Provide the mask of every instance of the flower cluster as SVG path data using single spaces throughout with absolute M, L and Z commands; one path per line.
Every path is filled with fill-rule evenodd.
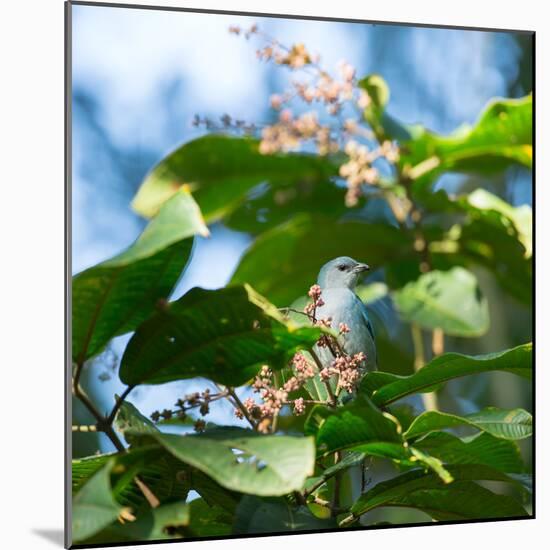
M 308 292 L 308 296 L 313 301 L 306 305 L 304 309 L 304 313 L 309 316 L 314 323 L 316 320 L 315 316 L 317 308 L 321 307 L 325 304 L 321 297 L 321 287 L 316 284 L 311 286 Z
M 361 352 L 350 356 L 346 354 L 338 355 L 332 362 L 330 366 L 321 370 L 320 374 L 321 380 L 326 381 L 330 380 L 332 376 L 337 376 L 337 383 L 336 392 L 339 393 L 339 389 L 342 388 L 351 393 L 355 390 L 357 384 L 360 380 L 361 374 L 361 367 L 364 363 L 367 357 Z
M 374 166 L 375 161 L 381 158 L 385 158 L 389 163 L 395 163 L 398 159 L 398 150 L 396 145 L 389 141 L 385 141 L 379 146 L 372 148 L 362 145 L 354 140 L 349 140 L 345 147 L 345 152 L 348 157 L 348 161 L 340 166 L 339 172 L 340 176 L 346 179 L 348 190 L 346 196 L 346 205 L 351 206 L 356 205 L 361 195 L 361 188 L 362 184 L 368 184 L 373 185 L 379 182 L 379 172 Z
M 272 154 L 280 152 L 286 152 L 298 149 L 304 141 L 311 141 L 316 144 L 318 153 L 324 155 L 337 151 L 339 147 L 337 141 L 331 137 L 331 131 L 329 126 L 320 124 L 316 112 L 307 112 L 295 118 L 289 109 L 284 109 L 279 116 L 279 121 L 272 125 L 264 127 L 261 133 L 261 139 L 259 150 L 261 154 Z M 277 97 L 271 97 L 271 104 L 276 104 L 281 100 Z
M 200 415 L 205 416 L 210 412 L 210 406 L 211 402 L 227 397 L 228 392 L 224 391 L 213 394 L 208 388 L 201 392 L 194 392 L 186 395 L 182 398 L 178 399 L 175 404 L 176 410 L 166 409 L 162 411 L 155 411 L 149 416 L 155 423 L 161 420 L 169 420 L 173 418 L 177 418 L 183 420 L 187 418 L 187 411 L 191 409 L 198 409 Z M 194 424 L 195 431 L 203 431 L 206 425 L 203 419 L 197 419 Z
M 281 93 L 273 94 L 270 99 L 271 107 L 280 113 L 278 119 L 274 124 L 264 125 L 261 129 L 260 153 L 268 155 L 296 150 L 308 144 L 313 144 L 319 155 L 328 155 L 343 151 L 349 159 L 340 166 L 339 175 L 345 180 L 347 187 L 345 202 L 348 207 L 356 206 L 364 190 L 363 185 L 379 185 L 379 167 L 374 166 L 375 161 L 382 159 L 391 166 L 397 162 L 399 154 L 397 146 L 389 141 L 378 143 L 372 130 L 365 125 L 364 112 L 372 102 L 371 98 L 358 80 L 356 68 L 344 60 L 338 64 L 336 77 L 321 67 L 319 56 L 313 55 L 301 42 L 287 47 L 254 27 L 248 30 L 232 27 L 229 32 L 249 38 L 253 33 L 266 42 L 257 52 L 259 60 L 289 67 L 298 78 L 293 79 L 289 88 Z M 290 109 L 290 103 L 297 99 L 308 105 L 318 103 L 328 115 L 328 122 L 321 122 L 322 118 L 314 110 L 295 116 Z M 349 117 L 349 111 L 356 113 L 355 117 Z M 243 130 L 242 125 L 236 130 Z
M 311 350 L 312 358 L 303 352 L 296 352 L 290 362 L 293 375 L 285 380 L 281 388 L 275 383 L 273 373 L 267 364 L 263 366 L 255 378 L 253 385 L 254 392 L 260 394 L 260 403 L 250 397 L 243 401 L 242 406 L 235 409 L 235 415 L 240 419 L 246 417 L 254 422 L 258 431 L 267 433 L 272 428 L 274 420 L 285 405 L 291 405 L 293 414 L 298 415 L 304 414 L 307 404 L 324 402 L 312 400 L 307 400 L 302 397 L 292 398 L 291 394 L 302 389 L 305 383 L 316 376 L 320 377 L 321 381 L 335 388 L 336 397 L 343 389 L 351 393 L 355 390 L 362 374 L 361 369 L 366 359 L 364 352 L 350 355 L 345 352 L 342 345 L 352 329 L 345 323 L 338 323 L 338 338 L 324 332 L 317 341 L 317 347 L 328 348 L 333 355 L 333 359 L 328 367 L 322 368 L 314 350 Z M 307 304 L 303 313 L 316 326 L 332 328 L 332 318 L 316 318 L 317 308 L 323 306 L 322 290 L 319 285 L 312 285 L 307 293 L 312 302 Z M 326 404 L 336 405 L 333 400 Z

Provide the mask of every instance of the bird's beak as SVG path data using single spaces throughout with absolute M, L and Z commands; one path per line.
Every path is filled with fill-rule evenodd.
M 358 272 L 358 273 L 370 270 L 370 267 L 366 264 L 360 264 L 362 263 L 355 265 L 354 271 Z

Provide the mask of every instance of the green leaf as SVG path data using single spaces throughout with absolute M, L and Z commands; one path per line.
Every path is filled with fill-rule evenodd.
M 451 483 L 454 479 L 450 473 L 443 465 L 442 461 L 436 457 L 429 455 L 414 447 L 410 447 L 411 456 L 411 460 L 418 461 L 423 464 L 428 468 L 434 471 L 445 484 Z
M 268 363 L 275 369 L 283 367 L 289 358 L 298 348 L 311 347 L 318 339 L 320 332 L 317 327 L 299 327 L 285 320 L 278 310 L 248 285 L 230 287 L 212 291 L 196 288 L 158 312 L 140 326 L 128 344 L 121 362 L 120 379 L 128 385 L 143 384 L 158 384 L 181 379 L 203 376 L 220 383 L 235 386 L 242 385 L 253 377 L 261 364 Z
M 514 163 L 518 163 L 528 167 L 532 166 L 532 97 L 530 95 L 520 99 L 497 99 L 490 101 L 474 126 L 464 125 L 448 136 L 440 136 L 419 127 L 411 129 L 411 139 L 402 143 L 400 163 L 402 169 L 409 170 L 409 175 L 414 180 L 413 192 L 417 193 L 425 191 L 438 175 L 445 171 L 488 173 L 499 171 Z
M 149 508 L 141 510 L 134 521 L 128 522 L 122 525 L 118 523 L 110 525 L 104 530 L 85 543 L 90 544 L 106 544 L 114 542 L 151 541 L 158 541 L 185 538 L 190 521 L 190 506 L 184 501 L 180 501 L 162 505 L 154 509 Z
M 301 489 L 307 477 L 313 473 L 315 454 L 313 438 L 269 435 L 262 436 L 248 430 L 226 428 L 222 430 L 212 430 L 199 435 L 149 434 L 141 434 L 137 432 L 128 433 L 142 443 L 156 442 L 178 459 L 204 473 L 225 488 L 239 492 L 264 496 L 277 496 Z
M 198 537 L 227 536 L 232 534 L 233 516 L 219 506 L 210 506 L 202 497 L 189 502 L 190 516 L 189 534 L 193 537 Z
M 145 497 L 135 481 L 137 475 L 161 502 L 170 499 L 185 499 L 190 488 L 189 484 L 183 483 L 179 477 L 183 469 L 181 463 L 160 448 L 156 447 L 130 448 L 127 452 L 101 455 L 88 457 L 72 461 L 72 475 L 73 493 L 78 492 L 100 468 L 104 466 L 108 461 L 112 462 L 111 476 L 112 480 L 112 494 L 119 504 L 138 510 L 145 502 Z
M 373 402 L 379 406 L 384 406 L 411 394 L 429 391 L 436 385 L 458 377 L 498 370 L 512 373 L 525 378 L 531 378 L 531 368 L 532 344 L 528 343 L 500 352 L 476 356 L 468 356 L 456 353 L 447 353 L 436 358 L 411 376 L 404 377 L 387 373 L 367 373 L 361 384 L 360 391 L 372 396 Z
M 356 294 L 365 305 L 371 304 L 384 297 L 388 294 L 388 288 L 386 284 L 378 282 L 362 285 L 358 285 L 355 291 Z
M 408 439 L 414 438 L 432 431 L 461 426 L 470 426 L 488 433 L 498 438 L 515 440 L 530 437 L 532 433 L 532 417 L 528 412 L 522 409 L 515 409 L 509 410 L 490 407 L 475 413 L 463 416 L 435 411 L 427 411 L 416 418 L 404 435 Z
M 249 138 L 238 138 L 221 135 L 209 135 L 189 142 L 181 146 L 166 157 L 147 175 L 132 203 L 133 208 L 139 213 L 147 217 L 155 215 L 161 205 L 183 185 L 193 193 L 207 221 L 214 221 L 228 213 L 242 201 L 248 191 L 261 182 L 284 180 L 288 183 L 299 181 L 312 181 L 325 180 L 337 172 L 336 166 L 326 158 L 307 154 L 287 154 L 263 155 L 259 153 L 257 140 Z
M 439 459 L 446 464 L 479 464 L 488 466 L 507 473 L 523 473 L 525 469 L 518 446 L 513 441 L 496 438 L 485 432 L 480 433 L 470 437 L 460 438 L 445 432 L 432 432 L 414 443 L 415 447 Z
M 417 508 L 429 514 L 435 519 L 474 519 L 478 518 L 527 516 L 526 510 L 513 498 L 493 493 L 472 482 L 478 480 L 513 482 L 507 475 L 486 466 L 476 465 L 462 465 L 460 466 L 449 466 L 449 470 L 455 481 L 446 485 L 435 473 L 426 473 L 421 470 L 413 470 L 377 485 L 359 497 L 351 509 L 352 514 L 348 522 L 380 506 L 401 506 Z
M 393 294 L 393 299 L 402 318 L 406 321 L 417 324 L 426 329 L 440 328 L 446 333 L 453 336 L 472 337 L 483 335 L 489 329 L 489 313 L 487 301 L 482 295 L 474 275 L 466 269 L 460 267 L 456 267 L 448 271 L 431 271 L 420 276 L 417 281 L 411 282 Z
M 134 405 L 127 401 L 124 402 L 119 409 L 115 419 L 115 427 L 122 433 L 131 430 L 135 432 L 146 433 L 157 432 L 159 431 L 152 421 L 140 413 L 138 409 Z
M 99 470 L 106 465 L 109 460 L 113 458 L 116 454 L 110 454 L 96 455 L 72 460 L 72 495 L 76 494 L 91 477 Z
M 374 269 L 385 265 L 395 259 L 406 257 L 415 257 L 410 236 L 387 224 L 371 224 L 353 221 L 348 221 L 335 224 L 333 218 L 303 214 L 295 217 L 290 221 L 260 235 L 244 255 L 231 280 L 233 284 L 248 283 L 276 304 L 282 306 L 287 306 L 293 302 L 297 296 L 303 295 L 316 280 L 319 271 L 324 263 L 338 256 L 347 255 L 366 262 Z
M 385 124 L 389 121 L 384 116 L 385 109 L 390 99 L 390 90 L 388 85 L 384 79 L 378 74 L 372 74 L 363 78 L 358 81 L 358 86 L 364 90 L 368 95 L 370 99 L 369 103 L 363 113 L 365 120 L 368 122 L 379 141 L 383 141 L 386 137 Z
M 325 456 L 336 451 L 347 449 L 351 449 L 375 456 L 395 458 L 406 458 L 407 454 L 403 446 L 402 439 L 398 432 L 399 428 L 395 421 L 372 405 L 367 399 L 359 395 L 347 405 L 333 409 L 319 405 L 315 406 L 311 411 L 306 422 L 305 429 L 306 434 L 315 436 L 318 454 Z
M 73 360 L 81 362 L 100 352 L 113 337 L 133 330 L 153 312 L 158 301 L 168 297 L 180 276 L 182 271 L 190 256 L 194 234 L 208 234 L 196 204 L 188 193 L 180 192 L 166 204 L 156 218 L 152 220 L 135 243 L 125 251 L 111 259 L 86 270 L 73 277 L 72 292 L 72 348 Z
M 272 498 L 268 499 L 261 499 L 255 496 L 248 496 L 243 498 L 238 506 L 233 530 L 234 534 L 252 534 L 331 529 L 338 527 L 334 519 L 321 519 L 314 516 L 306 506 L 293 507 L 284 500 Z
M 115 500 L 111 493 L 110 474 L 113 463 L 109 461 L 98 470 L 94 474 L 81 488 L 73 498 L 72 507 L 72 536 L 73 542 L 78 542 L 90 537 L 117 519 L 122 509 Z
M 330 181 L 298 181 L 292 185 L 283 185 L 274 183 L 256 190 L 241 204 L 224 219 L 224 225 L 236 230 L 250 233 L 256 235 L 274 228 L 279 225 L 290 221 L 294 216 L 314 211 L 316 215 L 321 215 L 336 220 L 353 212 L 358 212 L 366 202 L 362 197 L 356 207 L 352 209 L 345 204 L 346 187 L 338 186 Z
M 422 201 L 425 207 L 433 212 L 455 215 L 460 214 L 465 215 L 465 219 L 456 223 L 439 243 L 432 243 L 430 249 L 435 263 L 448 262 L 480 265 L 492 271 L 500 284 L 505 290 L 526 304 L 531 304 L 532 270 L 532 212 L 529 206 L 514 207 L 481 188 L 472 193 L 451 198 L 443 189 L 423 197 Z
M 367 92 L 371 101 L 371 105 L 378 109 L 384 109 L 388 103 L 390 98 L 390 90 L 388 85 L 384 79 L 378 74 L 371 74 L 358 81 L 358 86 Z
M 470 210 L 475 209 L 474 213 L 476 214 L 480 211 L 491 211 L 499 213 L 512 223 L 519 239 L 525 248 L 525 257 L 531 257 L 532 253 L 532 210 L 530 206 L 524 205 L 518 207 L 514 207 L 500 198 L 484 189 L 480 188 L 466 196 L 465 200 Z

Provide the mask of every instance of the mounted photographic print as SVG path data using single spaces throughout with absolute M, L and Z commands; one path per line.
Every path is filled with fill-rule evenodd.
M 534 32 L 445 27 L 410 24 L 71 2 L 67 7 L 67 289 L 67 547 L 80 548 L 149 542 L 178 541 L 533 518 L 533 408 L 533 66 Z

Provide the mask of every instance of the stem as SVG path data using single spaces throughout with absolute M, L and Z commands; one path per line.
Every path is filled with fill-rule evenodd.
M 313 493 L 314 492 L 320 487 L 326 483 L 329 478 L 325 478 L 323 477 L 322 479 L 311 486 L 309 490 L 304 492 L 304 494 L 306 497 Z
M 97 425 L 93 424 L 95 425 L 72 425 L 72 432 L 97 432 Z
M 334 478 L 334 488 L 331 506 L 331 510 L 333 517 L 337 515 L 337 511 L 340 507 L 340 499 L 341 477 L 342 472 L 338 471 Z M 342 459 L 342 454 L 339 450 L 335 454 L 335 465 Z
M 350 525 L 355 522 L 358 518 L 358 517 L 353 514 L 351 514 L 345 518 L 339 523 L 339 527 L 346 527 L 349 525 Z
M 127 387 L 118 399 L 111 412 L 107 418 L 107 423 L 112 424 L 114 421 L 117 413 L 120 408 L 129 394 L 134 388 L 136 386 L 132 385 Z
M 83 390 L 80 384 L 80 379 L 83 371 L 84 361 L 79 361 L 76 367 L 76 371 L 73 380 L 73 392 L 76 398 L 80 400 L 94 417 L 97 421 L 96 429 L 105 433 L 114 445 L 118 452 L 126 453 L 127 451 L 112 427 L 112 420 L 110 423 L 109 418 L 101 415 L 90 399 Z M 158 507 L 160 503 L 158 499 L 146 485 L 136 476 L 134 479 L 146 499 L 152 508 Z M 124 400 L 121 398 L 115 407 L 114 415 Z M 125 390 L 126 395 L 132 390 Z
M 348 509 L 344 508 L 334 508 L 329 501 L 327 501 L 318 497 L 314 496 L 311 501 L 312 502 L 319 505 L 330 509 L 335 515 L 348 511 Z
M 79 362 L 77 365 L 75 374 L 73 380 L 73 392 L 76 398 L 80 400 L 85 406 L 95 419 L 100 423 L 104 420 L 103 417 L 95 407 L 80 385 L 80 379 L 82 374 L 84 362 Z
M 401 230 L 406 230 L 407 228 L 406 223 L 407 213 L 405 209 L 399 203 L 397 198 L 390 192 L 385 192 L 384 196 Z
M 444 333 L 441 328 L 437 328 L 433 330 L 432 337 L 432 351 L 434 356 L 438 356 L 444 353 Z
M 255 431 L 257 429 L 257 425 L 252 418 L 250 414 L 242 402 L 238 397 L 234 389 L 235 388 L 226 387 L 227 391 L 233 400 L 237 408 L 239 409 Z
M 422 329 L 415 323 L 411 323 L 411 331 L 415 355 L 414 366 L 415 371 L 419 371 L 425 364 L 425 356 Z M 429 393 L 422 393 L 421 395 L 426 411 L 438 411 L 437 397 L 434 391 Z
M 329 381 L 323 381 L 328 393 L 331 405 L 335 408 L 337 405 L 337 400 Z M 319 371 L 323 370 L 323 366 L 319 358 L 311 347 L 309 351 L 313 358 L 319 370 Z

